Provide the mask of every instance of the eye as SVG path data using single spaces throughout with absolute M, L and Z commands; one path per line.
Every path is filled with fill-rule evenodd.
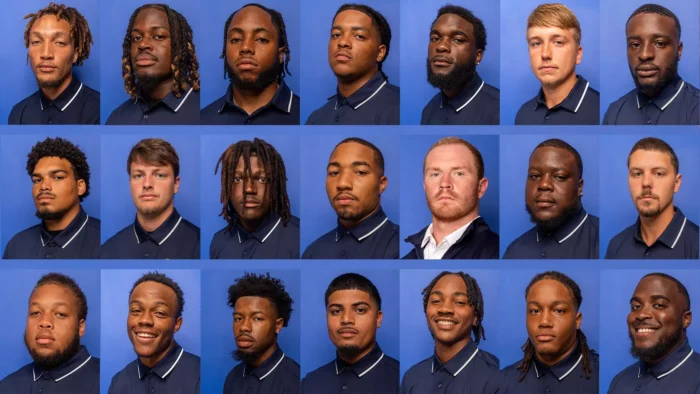
M 41 182 L 41 179 L 39 178 L 32 178 L 32 183 L 36 184 Z
M 256 317 L 255 319 L 254 317 L 254 320 L 259 322 L 264 321 L 264 319 L 260 317 Z
M 665 309 L 667 305 L 661 304 L 656 303 L 658 304 L 653 304 L 653 307 L 656 309 Z
M 331 39 L 332 38 L 336 39 L 340 37 L 340 34 L 338 33 L 332 33 L 331 35 Z
M 453 40 L 454 43 L 461 44 L 465 43 L 466 41 L 465 39 L 457 38 Z
M 553 311 L 558 314 L 562 314 L 565 313 L 565 310 L 560 308 L 558 308 Z
M 555 175 L 553 178 L 556 180 L 561 182 L 566 180 L 567 178 L 566 176 L 560 175 Z
M 654 43 L 655 46 L 659 48 L 663 48 L 667 46 L 667 43 L 663 41 L 658 41 Z
M 153 38 L 159 41 L 161 41 L 165 39 L 165 36 L 161 35 L 157 35 L 153 36 Z
M 242 182 L 242 181 L 241 177 L 234 177 L 233 180 L 234 183 L 238 184 Z
M 454 176 L 461 177 L 465 176 L 467 174 L 463 171 L 455 171 L 454 174 Z
M 655 172 L 655 174 L 657 177 L 661 177 L 665 176 L 665 173 L 662 171 L 659 171 Z
M 156 311 L 154 314 L 159 317 L 167 317 L 167 314 L 165 312 L 161 311 Z
M 234 317 L 234 322 L 239 322 L 243 319 L 241 317 Z
M 40 312 L 38 311 L 32 311 L 31 313 L 30 311 L 30 316 L 36 316 L 40 315 Z
M 340 174 L 339 173 L 338 171 L 329 171 L 328 174 L 328 176 L 334 177 Z
M 438 36 L 431 36 L 430 38 L 430 42 L 438 42 L 440 39 L 440 37 Z
M 637 48 L 641 45 L 637 42 L 630 42 L 629 44 L 628 42 L 628 47 L 633 48 Z
M 565 43 L 561 40 L 556 40 L 553 42 L 557 45 L 562 45 Z
M 266 177 L 262 176 L 256 179 L 258 183 L 262 184 L 266 184 L 268 181 L 268 179 Z
M 270 40 L 261 37 L 255 40 L 261 43 L 265 44 L 270 42 Z
M 542 177 L 538 174 L 531 174 L 527 177 L 531 180 L 535 181 L 540 179 Z
M 61 41 L 57 41 L 56 44 L 58 46 L 62 47 L 67 45 L 67 43 Z
M 367 308 L 360 307 L 356 309 L 356 313 L 361 314 L 363 314 L 367 312 Z
M 530 308 L 528 311 L 529 314 L 536 314 L 540 312 L 541 311 L 537 308 Z
M 29 43 L 32 45 L 36 45 L 40 44 L 40 41 L 38 40 L 33 40 Z
M 132 308 L 130 311 L 131 314 L 138 313 L 142 312 L 141 311 L 140 309 L 136 308 Z
M 57 175 L 52 178 L 59 181 L 65 179 L 65 176 L 61 175 Z
M 135 174 L 131 176 L 133 177 L 131 178 L 135 179 L 139 179 L 143 177 L 143 174 Z
M 234 44 L 236 43 L 240 43 L 242 40 L 239 38 L 231 38 L 230 41 L 230 43 Z
M 365 176 L 370 172 L 364 171 L 357 171 L 356 174 L 360 176 Z
M 538 47 L 541 43 L 538 41 L 532 41 L 531 43 L 530 41 L 530 46 L 533 47 Z
M 166 178 L 166 174 L 160 173 L 156 173 L 156 178 L 161 179 L 162 179 Z
M 140 42 L 142 38 L 141 36 L 132 36 L 131 38 L 132 42 Z
M 331 311 L 330 309 L 330 314 L 334 316 L 339 314 L 340 312 L 340 310 L 338 309 L 332 309 Z
M 466 306 L 467 304 L 466 302 L 462 301 L 456 301 L 455 304 L 459 306 Z
M 433 299 L 435 300 L 431 300 L 430 302 L 432 305 L 436 305 L 440 303 L 441 301 L 438 299 Z
M 364 35 L 358 34 L 359 35 L 355 35 L 355 38 L 361 41 L 365 40 L 366 37 Z
M 62 313 L 56 313 L 56 316 L 60 318 L 66 318 L 67 316 L 66 314 Z

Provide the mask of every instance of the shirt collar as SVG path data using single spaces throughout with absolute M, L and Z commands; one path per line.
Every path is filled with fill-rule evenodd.
M 350 370 L 360 378 L 372 370 L 384 358 L 384 354 L 376 342 L 373 349 L 366 355 L 354 364 L 348 364 L 337 356 L 335 361 L 336 375 L 338 375 L 346 370 Z
M 639 110 L 651 101 L 660 109 L 663 111 L 677 98 L 686 83 L 677 75 L 660 93 L 653 97 L 648 97 L 642 93 L 637 88 L 636 93 L 637 106 Z
M 558 228 L 551 234 L 556 241 L 560 244 L 567 240 L 579 230 L 587 220 L 589 215 L 588 214 L 583 207 L 577 213 L 565 223 Z M 538 243 L 548 235 L 538 227 L 536 232 Z
M 474 76 L 461 92 L 452 98 L 448 98 L 443 93 L 440 108 L 442 108 L 446 104 L 452 106 L 455 110 L 455 112 L 459 112 L 467 106 L 476 97 L 483 87 L 485 83 L 479 75 L 475 72 Z
M 443 367 L 448 372 L 455 377 L 465 368 L 469 365 L 479 351 L 478 347 L 471 339 L 470 342 L 460 350 L 457 354 L 444 364 L 441 363 L 436 353 L 434 355 L 431 370 L 431 374 Z
M 150 371 L 163 379 L 164 379 L 172 372 L 180 360 L 185 350 L 174 340 L 172 349 L 152 368 L 145 366 L 140 359 L 137 359 L 137 368 L 138 378 L 142 379 L 147 376 Z
M 347 233 L 351 234 L 357 241 L 362 241 L 376 232 L 388 221 L 388 218 L 381 207 L 375 213 L 352 228 L 346 229 L 338 222 L 336 230 L 336 243 Z
M 187 100 L 193 91 L 192 87 L 183 92 L 178 99 L 172 91 L 167 96 L 151 107 L 147 108 L 150 109 L 162 103 L 174 112 L 177 113 L 178 111 Z M 134 103 L 138 103 L 140 101 L 147 105 L 147 101 L 143 98 L 140 91 Z
M 674 207 L 674 215 L 670 223 L 659 237 L 656 242 L 660 242 L 662 243 L 671 249 L 673 249 L 683 233 L 687 220 L 678 207 Z M 634 238 L 636 242 L 644 243 L 641 233 L 641 222 L 638 217 L 634 230 Z
M 540 361 L 536 356 L 533 363 L 534 368 L 538 379 L 543 376 L 548 372 L 550 372 L 560 381 L 564 379 L 571 374 L 582 361 L 583 356 L 579 344 L 575 348 L 567 357 L 556 364 L 551 366 L 547 366 Z
M 656 364 L 650 365 L 640 361 L 638 373 L 638 378 L 647 373 L 653 375 L 656 379 L 660 379 L 670 374 L 682 366 L 692 355 L 694 351 L 690 346 L 687 338 L 675 351 Z
M 35 382 L 39 379 L 46 373 L 49 373 L 52 379 L 56 382 L 60 381 L 74 373 L 87 364 L 91 357 L 85 346 L 81 346 L 79 352 L 67 362 L 51 370 L 42 370 L 35 366 L 33 366 L 33 379 Z
M 381 72 L 377 71 L 374 76 L 355 92 L 347 98 L 343 97 L 338 90 L 335 96 L 336 100 L 335 109 L 346 103 L 356 110 L 373 98 L 377 93 L 383 89 L 388 82 L 384 77 Z M 333 96 L 329 98 L 330 100 Z
M 53 101 L 45 97 L 41 89 L 39 89 L 40 106 L 42 111 L 48 108 L 52 104 L 62 112 L 73 102 L 83 87 L 83 84 L 73 75 L 69 84 Z
M 281 223 L 281 217 L 277 214 L 271 212 L 265 217 L 256 230 L 249 232 L 241 225 L 236 221 L 236 229 L 237 238 L 240 244 L 241 242 L 249 237 L 253 237 L 261 243 L 264 243 L 266 240 Z
M 461 240 L 468 229 L 480 216 L 478 216 L 463 226 L 448 235 L 444 238 L 443 242 L 446 242 L 450 246 L 454 245 Z M 432 234 L 433 230 L 433 224 L 431 223 L 428 227 L 421 243 L 421 248 L 425 248 L 427 244 L 432 241 L 437 247 L 437 244 Z
M 270 356 L 262 363 L 258 367 L 254 367 L 247 364 L 244 367 L 243 374 L 243 378 L 247 375 L 252 375 L 256 377 L 261 381 L 271 374 L 279 365 L 285 357 L 284 353 L 278 345 L 275 352 Z
M 171 214 L 159 227 L 149 234 L 149 233 L 144 230 L 136 218 L 133 225 L 135 237 L 138 244 L 140 244 L 146 241 L 151 240 L 161 246 L 174 232 L 178 227 L 182 219 L 178 211 L 174 208 Z
M 577 75 L 577 81 L 565 99 L 560 103 L 553 107 L 553 109 L 558 108 L 563 108 L 575 113 L 578 111 L 589 89 L 589 82 L 579 75 Z M 547 108 L 546 99 L 542 88 L 540 88 L 539 93 L 537 97 L 535 106 L 532 110 L 536 110 L 541 105 Z
M 283 80 L 279 84 L 275 94 L 269 103 L 257 111 L 259 111 L 273 105 L 286 113 L 290 113 L 293 100 L 293 93 Z M 220 113 L 224 111 L 227 107 L 234 108 L 238 108 L 234 101 L 233 90 L 233 84 L 229 84 L 228 88 L 226 92 L 225 101 L 221 108 L 217 111 Z
M 85 211 L 80 206 L 80 211 L 72 221 L 59 233 L 54 237 L 47 231 L 42 222 L 40 237 L 43 246 L 49 244 L 52 240 L 58 244 L 62 248 L 64 248 L 70 244 L 84 228 L 88 221 L 89 217 Z

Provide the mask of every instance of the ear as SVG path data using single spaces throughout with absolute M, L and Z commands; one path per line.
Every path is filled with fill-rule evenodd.
M 78 332 L 80 337 L 83 337 L 84 333 L 85 333 L 86 325 L 85 319 L 81 319 L 79 322 L 79 328 Z
M 83 179 L 79 179 L 77 180 L 78 196 L 82 196 L 86 193 L 87 189 L 87 187 L 86 183 Z
M 683 327 L 684 329 L 689 327 L 691 325 L 692 321 L 692 312 L 690 311 L 686 311 L 683 315 Z
M 379 194 L 381 195 L 385 190 L 388 184 L 388 179 L 386 176 L 382 175 L 381 179 L 380 177 L 379 190 Z
M 279 334 L 283 328 L 284 323 L 284 319 L 282 318 L 278 318 L 275 323 L 275 325 L 276 333 Z
M 377 63 L 381 63 L 384 59 L 386 55 L 386 45 L 382 45 L 384 44 L 380 45 L 379 44 L 377 57 L 376 59 Z
M 283 66 L 284 64 L 284 56 L 285 50 L 288 48 L 285 46 L 283 46 L 278 49 L 278 58 L 279 64 Z
M 477 315 L 474 315 L 473 319 L 472 324 L 474 327 L 478 326 L 479 322 L 479 319 Z
M 581 178 L 578 183 L 578 196 L 581 197 L 583 196 L 583 194 L 584 180 Z
M 680 189 L 682 181 L 682 174 L 677 174 L 675 178 L 674 193 L 677 193 Z
M 477 49 L 476 52 L 476 63 L 477 65 L 482 61 L 483 57 L 483 50 L 479 49 Z
M 178 176 L 175 178 L 174 185 L 174 194 L 177 194 L 179 190 L 180 182 L 180 176 Z
M 679 44 L 677 54 L 677 58 L 679 62 L 681 59 L 682 54 L 683 50 L 683 44 L 682 40 Z
M 581 325 L 582 319 L 582 314 L 581 312 L 577 312 L 576 319 L 576 329 L 579 330 Z
M 72 63 L 75 64 L 77 62 L 78 58 L 78 53 L 77 48 L 75 51 L 74 49 L 73 59 Z
M 582 46 L 579 45 L 577 49 L 576 61 L 576 65 L 578 65 L 580 64 L 582 60 L 583 50 Z
M 378 311 L 377 316 L 376 324 L 376 328 L 380 328 L 382 324 L 383 318 L 383 313 L 382 311 Z
M 181 316 L 177 318 L 175 323 L 174 330 L 173 332 L 176 333 L 180 330 L 182 323 L 182 316 Z
M 487 178 L 485 177 L 479 181 L 478 186 L 478 198 L 480 199 L 483 197 L 487 190 L 488 186 L 489 183 Z

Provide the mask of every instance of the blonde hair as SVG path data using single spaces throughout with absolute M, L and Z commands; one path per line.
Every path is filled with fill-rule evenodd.
M 423 172 L 425 172 L 425 167 L 427 158 L 430 152 L 437 147 L 447 145 L 462 145 L 468 148 L 473 155 L 475 159 L 476 168 L 478 179 L 482 179 L 484 176 L 484 163 L 483 158 L 479 150 L 470 143 L 465 140 L 461 138 L 451 136 L 442 138 L 431 146 L 426 155 L 424 159 L 423 168 Z
M 554 27 L 567 30 L 572 29 L 574 33 L 574 39 L 577 45 L 580 45 L 581 35 L 581 29 L 578 19 L 568 7 L 562 4 L 556 3 L 550 3 L 546 4 L 542 4 L 536 7 L 529 16 L 527 22 L 527 28 L 536 27 Z

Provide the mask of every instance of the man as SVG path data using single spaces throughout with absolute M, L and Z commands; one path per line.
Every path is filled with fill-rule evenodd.
M 662 6 L 655 4 L 645 4 L 633 12 L 626 25 L 628 63 L 636 88 L 631 91 L 610 105 L 604 117 L 603 124 L 642 125 L 669 125 L 700 124 L 700 91 L 682 79 L 678 74 L 678 66 L 683 50 L 680 22 L 674 13 Z
M 307 247 L 302 258 L 307 259 L 397 259 L 399 255 L 399 226 L 390 221 L 382 209 L 380 198 L 387 186 L 388 179 L 384 174 L 384 157 L 380 150 L 370 142 L 359 138 L 348 138 L 338 143 L 332 153 L 327 167 L 326 188 L 327 196 L 338 217 L 337 227 L 319 238 Z
M 199 124 L 200 103 L 198 61 L 195 52 L 192 29 L 184 16 L 165 4 L 146 4 L 136 9 L 130 18 L 123 44 L 122 73 L 125 89 L 130 98 L 114 110 L 107 120 L 107 124 L 118 125 L 166 125 Z
M 298 259 L 300 254 L 299 237 L 299 219 L 291 214 L 290 205 L 286 187 L 286 170 L 283 159 L 274 147 L 261 139 L 256 138 L 252 141 L 243 140 L 229 146 L 220 157 L 215 170 L 216 174 L 221 164 L 221 190 L 220 201 L 222 206 L 220 215 L 226 220 L 227 226 L 214 235 L 210 248 L 210 259 Z
M 170 143 L 159 138 L 149 138 L 140 141 L 131 149 L 127 161 L 127 169 L 132 199 L 136 208 L 136 218 L 133 223 L 118 232 L 103 245 L 101 251 L 101 258 L 106 259 L 200 259 L 200 229 L 181 216 L 174 206 L 174 197 L 180 187 L 179 166 L 179 157 Z
M 593 89 L 585 78 L 576 74 L 576 65 L 580 64 L 583 56 L 583 49 L 581 45 L 581 29 L 577 18 L 568 7 L 562 4 L 541 4 L 528 16 L 527 37 L 531 69 L 541 84 L 541 88 L 537 96 L 522 105 L 516 116 L 515 124 L 542 125 L 599 125 L 599 92 Z
M 307 120 L 306 125 L 398 125 L 400 121 L 399 88 L 389 83 L 388 78 L 382 70 L 382 65 L 388 56 L 391 42 L 391 28 L 383 15 L 367 5 L 355 4 L 344 4 L 337 11 L 332 24 L 328 48 L 328 58 L 330 66 L 337 79 L 337 93 L 328 99 L 327 103 L 312 113 Z
M 233 331 L 237 348 L 232 357 L 241 362 L 232 369 L 227 376 L 224 386 L 224 394 L 272 393 L 281 394 L 298 394 L 300 389 L 300 367 L 298 363 L 285 354 L 278 344 L 278 336 L 283 327 L 287 327 L 291 315 L 293 302 L 281 280 L 270 277 L 269 273 L 265 275 L 246 273 L 242 278 L 238 278 L 228 291 L 228 305 L 233 308 Z
M 482 61 L 486 45 L 486 31 L 482 21 L 465 8 L 454 5 L 446 5 L 439 9 L 438 14 L 431 27 L 427 63 L 428 82 L 434 87 L 441 90 L 428 103 L 422 111 L 421 124 L 430 124 L 477 125 L 481 124 L 498 125 L 500 121 L 500 93 L 498 89 L 485 83 L 476 71 L 477 65 Z
M 89 58 L 90 50 L 93 40 L 87 21 L 77 9 L 51 2 L 48 6 L 25 17 L 28 21 L 24 34 L 24 43 L 28 50 L 27 59 L 35 76 L 39 90 L 15 105 L 11 110 L 8 121 L 9 124 L 100 124 L 100 93 L 81 83 L 73 73 L 73 66 L 81 66 L 85 60 Z
M 650 137 L 639 140 L 633 147 L 628 157 L 628 180 L 631 197 L 639 214 L 636 223 L 621 232 L 611 239 L 605 257 L 611 259 L 698 259 L 700 238 L 698 225 L 687 219 L 674 203 L 674 194 L 680 191 L 682 176 L 679 172 L 679 161 L 672 147 L 662 140 Z
M 24 341 L 33 361 L 4 378 L 0 383 L 0 394 L 34 393 L 53 394 L 76 393 L 99 394 L 99 376 L 100 360 L 91 356 L 85 346 L 81 346 L 80 339 L 85 333 L 88 307 L 85 295 L 73 279 L 58 273 L 50 273 L 41 277 L 35 286 L 30 296 Z
M 561 139 L 549 139 L 539 144 L 530 156 L 525 192 L 526 210 L 535 226 L 513 241 L 508 247 L 503 257 L 505 259 L 599 259 L 599 218 L 586 212 L 582 205 L 581 198 L 583 194 L 583 163 L 578 151 Z
M 498 387 L 496 391 L 486 391 L 501 394 L 537 394 L 546 392 L 554 394 L 587 393 L 599 393 L 599 355 L 588 347 L 586 335 L 579 329 L 583 318 L 580 308 L 582 301 L 581 289 L 575 281 L 560 272 L 548 271 L 535 276 L 526 289 L 527 315 L 526 321 L 528 338 L 523 348 L 524 358 L 501 371 L 500 376 L 489 383 Z
M 224 96 L 205 107 L 201 113 L 201 124 L 258 125 L 299 125 L 300 100 L 284 82 L 285 75 L 290 73 L 288 67 L 290 52 L 283 16 L 277 11 L 258 4 L 251 3 L 234 12 L 227 20 L 224 26 L 224 44 L 221 56 L 224 61 L 224 76 L 230 80 L 230 84 Z
M 36 210 L 35 214 L 42 222 L 14 235 L 5 248 L 3 259 L 96 259 L 100 257 L 100 220 L 89 216 L 83 209 L 81 203 L 90 193 L 90 168 L 85 154 L 75 145 L 69 141 L 61 138 L 48 138 L 35 144 L 27 157 L 26 170 L 32 181 L 32 197 Z
M 335 360 L 309 373 L 302 381 L 301 394 L 326 394 L 330 392 L 340 392 L 350 394 L 399 394 L 399 362 L 383 352 L 376 341 L 376 331 L 381 326 L 383 315 L 381 308 L 381 298 L 375 285 L 364 276 L 353 273 L 337 276 L 330 284 L 325 294 L 326 314 L 329 338 L 337 350 Z
M 423 177 L 423 184 L 429 208 L 432 214 L 432 223 L 418 233 L 410 236 L 405 240 L 413 245 L 414 249 L 403 258 L 409 259 L 499 259 L 499 236 L 491 231 L 487 223 L 479 214 L 479 202 L 488 188 L 488 180 L 484 175 L 484 162 L 479 150 L 465 140 L 455 137 L 445 137 L 436 142 L 429 150 L 424 160 Z
M 627 317 L 628 332 L 631 342 L 631 354 L 640 361 L 631 365 L 617 374 L 610 384 L 608 394 L 628 393 L 635 391 L 641 394 L 662 393 L 700 393 L 700 376 L 697 372 L 700 368 L 700 354 L 694 352 L 689 343 L 686 332 L 692 321 L 692 313 L 690 309 L 690 298 L 686 287 L 677 279 L 669 275 L 661 273 L 652 273 L 643 277 L 638 284 L 630 301 L 630 311 Z
M 179 331 L 183 322 L 182 314 L 185 302 L 183 292 L 177 283 L 163 273 L 149 272 L 136 281 L 129 295 L 129 314 L 127 320 L 128 335 L 138 358 L 113 376 L 109 389 L 109 394 L 129 394 L 139 392 L 167 393 L 172 394 L 200 394 L 200 357 L 185 351 L 174 339 L 174 334 Z
M 481 339 L 486 339 L 483 325 L 484 305 L 481 291 L 475 279 L 465 273 L 442 271 L 423 291 L 423 305 L 429 329 L 435 344 L 434 355 L 411 367 L 404 376 L 401 390 L 401 394 L 434 393 L 436 388 L 443 388 L 439 393 L 452 394 L 468 392 L 483 393 L 488 380 L 499 373 L 499 360 L 493 355 L 477 347 Z

